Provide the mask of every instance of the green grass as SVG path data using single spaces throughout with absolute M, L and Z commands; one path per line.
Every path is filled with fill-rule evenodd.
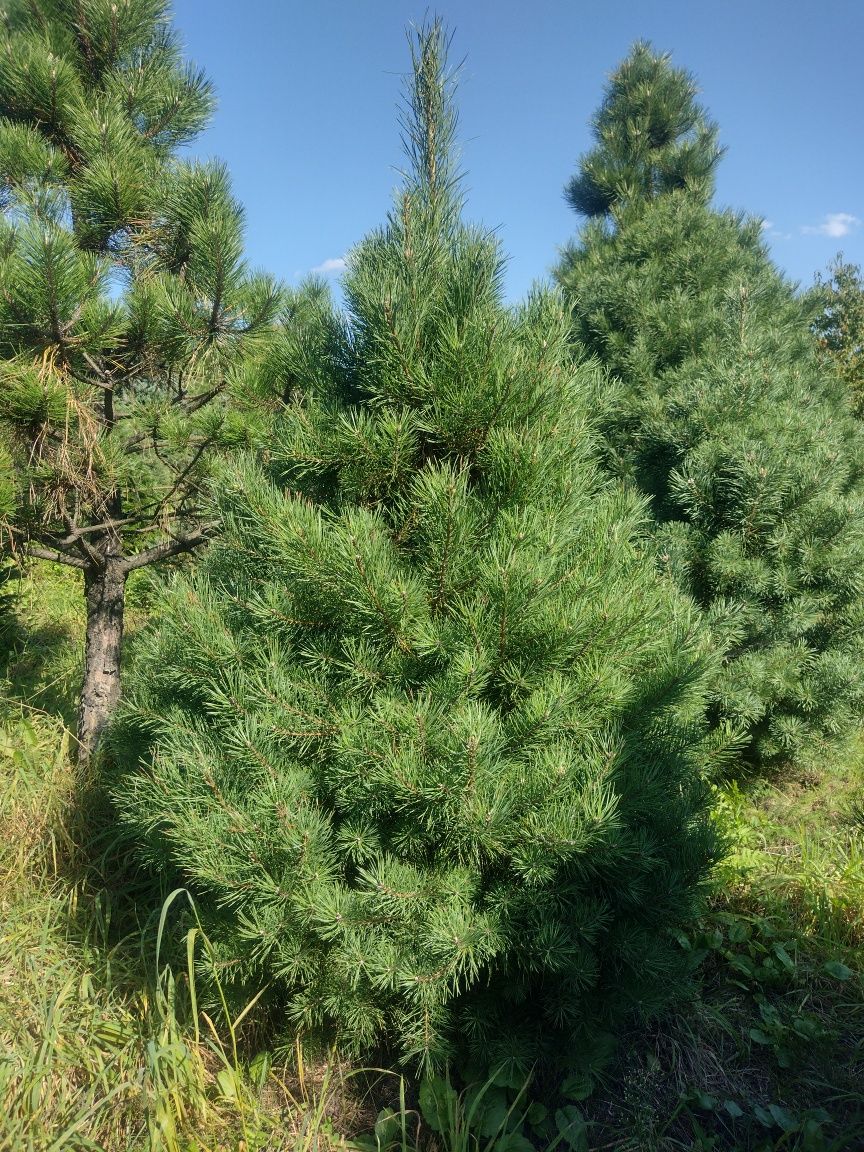
M 29 574 L 16 573 L 9 583 L 16 610 L 11 646 L 0 664 L 0 692 L 5 681 L 6 692 L 19 707 L 30 713 L 37 712 L 61 720 L 68 728 L 74 725 L 76 700 L 83 659 L 84 604 L 81 575 L 75 570 L 49 564 L 35 563 Z
M 116 883 L 110 884 L 78 842 L 87 826 L 76 806 L 81 784 L 68 754 L 70 739 L 59 725 L 21 715 L 0 729 L 0 1044 L 0 1148 L 9 1152 L 70 1149 L 183 1149 L 324 1149 L 338 1145 L 334 1121 L 356 1126 L 358 1107 L 342 1086 L 345 1074 L 335 1061 L 309 1070 L 295 1059 L 275 1060 L 244 1048 L 238 1021 L 193 1011 L 194 965 L 174 973 L 158 960 L 158 923 L 138 927 L 133 908 Z M 191 962 L 207 945 L 196 931 L 189 939 Z
M 730 853 L 717 870 L 711 912 L 683 943 L 702 964 L 703 992 L 644 1033 L 635 1034 L 604 1094 L 589 1107 L 598 1144 L 621 1150 L 711 1149 L 746 1150 L 804 1149 L 814 1152 L 864 1148 L 864 824 L 860 815 L 864 790 L 864 743 L 857 739 L 836 762 L 802 774 L 789 770 L 776 782 L 751 781 L 746 789 L 732 782 L 716 792 L 716 819 L 729 841 Z
M 97 788 L 74 767 L 73 739 L 66 725 L 72 715 L 81 659 L 81 590 L 76 573 L 41 564 L 19 587 L 16 644 L 6 663 L 0 729 L 0 1149 L 10 1152 L 70 1149 L 183 1149 L 325 1148 L 336 1143 L 331 1115 L 343 1111 L 350 1096 L 339 1087 L 343 1073 L 334 1062 L 298 1076 L 296 1058 L 278 1062 L 239 1051 L 237 1021 L 193 1011 L 195 966 L 173 973 L 157 956 L 159 894 L 138 888 L 117 859 L 102 860 L 98 851 L 101 804 Z M 143 613 L 133 594 L 128 617 L 133 630 Z M 198 936 L 189 955 L 195 960 L 207 944 Z
M 185 1123 L 200 1119 L 203 1067 L 196 1053 L 177 1047 L 174 1023 L 111 938 L 110 903 L 90 881 L 67 821 L 75 797 L 75 781 L 68 755 L 68 738 L 56 727 L 22 717 L 0 736 L 0 767 L 3 799 L 0 811 L 0 898 L 4 927 L 0 944 L 0 1045 L 5 1053 L 0 1068 L 0 1146 L 11 1148 L 135 1147 L 147 1132 L 153 1145 L 177 1146 L 176 1133 Z
M 672 1013 L 626 1036 L 618 1060 L 587 1099 L 557 1099 L 547 1114 L 517 1085 L 459 1092 L 442 1082 L 414 1094 L 396 1072 L 377 1077 L 323 1059 L 309 1068 L 302 1049 L 277 1056 L 254 1006 L 239 1016 L 205 1012 L 195 998 L 195 963 L 206 963 L 208 945 L 184 893 L 165 898 L 104 852 L 104 811 L 97 789 L 74 768 L 69 730 L 81 657 L 81 592 L 75 574 L 41 565 L 19 585 L 17 643 L 5 666 L 5 702 L 0 713 L 0 1148 L 3 1152 L 244 1149 L 324 1150 L 350 1145 L 376 1152 L 392 1147 L 403 1152 L 530 1152 L 530 1148 L 654 1152 L 690 1149 L 717 1152 L 827 1152 L 864 1147 L 864 741 L 855 742 L 836 761 L 775 780 L 726 785 L 716 793 L 716 817 L 731 849 L 718 871 L 710 914 L 681 942 L 701 968 L 703 989 L 695 998 L 684 994 Z M 129 636 L 146 615 L 146 583 L 130 589 Z

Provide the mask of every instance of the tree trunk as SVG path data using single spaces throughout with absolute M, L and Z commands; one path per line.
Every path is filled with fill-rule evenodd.
M 78 718 L 79 763 L 85 766 L 94 753 L 103 730 L 119 698 L 120 688 L 120 660 L 123 629 L 126 570 L 119 552 L 119 542 L 109 541 L 104 556 L 104 564 L 86 568 L 84 577 L 87 619 L 84 671 Z

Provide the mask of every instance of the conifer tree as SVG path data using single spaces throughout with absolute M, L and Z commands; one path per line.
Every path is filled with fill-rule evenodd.
M 818 358 L 811 333 L 812 308 L 775 269 L 760 238 L 760 222 L 709 207 L 704 186 L 681 186 L 631 204 L 628 213 L 588 220 L 578 240 L 566 250 L 557 274 L 571 301 L 575 346 L 597 356 L 610 373 L 605 428 L 609 465 L 651 498 L 660 560 L 705 610 L 727 655 L 712 706 L 717 724 L 745 740 L 749 758 L 759 763 L 795 758 L 846 732 L 857 721 L 864 698 L 861 580 L 864 551 L 862 486 L 864 445 L 837 373 Z M 628 94 L 612 83 L 603 110 L 611 122 L 628 118 Z M 694 122 L 703 115 L 694 103 L 683 122 Z M 663 62 L 670 86 L 682 75 Z M 593 152 L 585 160 L 588 176 L 599 161 Z
M 0 51 L 0 428 L 11 445 L 18 498 L 16 511 L 0 523 L 5 541 L 28 555 L 75 567 L 82 572 L 87 606 L 86 651 L 78 730 L 81 757 L 89 755 L 118 696 L 125 579 L 130 571 L 193 549 L 207 534 L 197 495 L 214 448 L 247 439 L 245 425 L 224 399 L 256 335 L 268 329 L 278 301 L 272 281 L 249 273 L 242 259 L 242 212 L 233 198 L 224 167 L 181 160 L 177 152 L 205 126 L 214 100 L 204 75 L 183 62 L 164 0 L 12 0 L 2 15 Z
M 864 278 L 860 267 L 844 261 L 841 253 L 830 266 L 828 278 L 818 277 L 812 295 L 818 311 L 813 327 L 817 340 L 827 359 L 847 385 L 857 416 L 864 416 Z
M 250 989 L 276 985 L 286 1025 L 309 1035 L 335 1035 L 344 1050 L 368 1058 L 384 1044 L 407 1061 L 436 1065 L 470 1051 L 491 1066 L 509 1059 L 523 1069 L 544 1056 L 586 1068 L 598 1059 L 621 1016 L 658 1007 L 679 984 L 684 962 L 670 930 L 690 917 L 714 850 L 699 774 L 707 644 L 693 607 L 656 574 L 642 552 L 642 502 L 602 477 L 586 417 L 595 373 L 569 366 L 567 314 L 556 292 L 539 291 L 515 312 L 501 304 L 502 259 L 494 236 L 463 223 L 453 141 L 456 122 L 443 28 L 437 22 L 416 33 L 404 130 L 409 170 L 387 222 L 352 253 L 345 285 L 346 317 L 311 308 L 293 346 L 283 346 L 284 368 L 299 385 L 274 437 L 269 473 L 252 461 L 226 471 L 214 500 L 222 531 L 193 573 L 176 575 L 139 651 L 111 737 L 117 813 L 154 866 L 190 888 L 218 953 L 220 979 Z
M 696 86 L 692 75 L 671 67 L 669 55 L 656 55 L 648 42 L 639 41 L 611 76 L 605 99 L 592 123 L 596 146 L 580 160 L 579 169 L 564 191 L 573 209 L 589 218 L 609 219 L 672 190 L 683 189 L 707 202 L 713 191 L 713 174 L 723 150 L 717 144 L 718 129 L 695 100 Z

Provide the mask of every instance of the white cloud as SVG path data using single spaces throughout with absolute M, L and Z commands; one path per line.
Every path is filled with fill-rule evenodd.
M 344 257 L 329 258 L 310 270 L 314 273 L 320 273 L 325 274 L 338 273 L 344 270 L 346 266 L 346 262 Z
M 767 220 L 761 221 L 761 229 L 764 235 L 770 240 L 788 240 L 792 238 L 792 234 L 787 232 L 783 232 L 776 227 L 773 221 Z
M 840 238 L 850 234 L 861 225 L 861 219 L 851 214 L 843 212 L 827 214 L 824 218 L 823 222 L 815 226 L 802 226 L 801 230 L 802 234 L 819 235 L 834 238 Z

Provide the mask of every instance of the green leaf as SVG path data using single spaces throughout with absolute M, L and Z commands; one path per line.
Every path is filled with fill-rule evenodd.
M 769 1045 L 771 1041 L 767 1034 L 763 1030 L 754 1027 L 749 1029 L 749 1038 L 755 1043 L 761 1045 Z
M 443 1132 L 449 1128 L 457 1107 L 457 1093 L 448 1080 L 440 1076 L 432 1076 L 424 1079 L 419 1088 L 419 1107 L 424 1120 L 434 1132 Z
M 734 955 L 729 962 L 732 968 L 751 978 L 755 978 L 755 967 L 752 961 L 749 957 L 741 955 Z
M 845 982 L 852 978 L 854 974 L 852 970 L 840 961 L 833 960 L 825 962 L 823 967 L 826 972 L 837 980 Z
M 526 1076 L 511 1060 L 498 1068 L 491 1079 L 493 1084 L 498 1087 L 511 1089 L 518 1092 L 526 1085 L 526 1081 L 530 1079 L 530 1075 Z
M 236 1100 L 238 1096 L 238 1086 L 236 1074 L 232 1068 L 228 1067 L 220 1069 L 216 1076 L 217 1083 L 221 1096 L 225 1099 L 231 1101 Z
M 555 1111 L 555 1121 L 561 1143 L 577 1152 L 587 1152 L 587 1126 L 579 1108 L 574 1105 L 569 1105 Z
M 533 1127 L 544 1124 L 548 1117 L 548 1110 L 546 1106 L 539 1102 L 534 1102 L 529 1107 L 526 1114 L 526 1122 Z
M 496 1088 L 487 1092 L 479 1103 L 473 1115 L 471 1127 L 482 1136 L 489 1138 L 499 1135 L 503 1132 L 508 1120 L 508 1105 L 505 1090 Z
M 754 1105 L 753 1112 L 756 1118 L 763 1127 L 768 1128 L 772 1128 L 774 1125 L 774 1120 L 768 1111 L 764 1108 L 758 1105 Z
M 794 972 L 795 968 L 795 964 L 782 944 L 776 942 L 772 948 L 773 953 L 781 962 L 787 972 Z
M 700 1090 L 695 1090 L 692 1101 L 699 1108 L 706 1111 L 713 1111 L 718 1103 L 715 1097 Z
M 706 933 L 704 937 L 704 942 L 707 948 L 715 951 L 720 949 L 724 942 L 723 932 L 719 928 L 715 928 L 710 932 Z
M 819 1025 L 816 1020 L 806 1016 L 802 1017 L 794 1017 L 792 1024 L 793 1030 L 800 1036 L 806 1039 L 810 1040 L 815 1038 L 819 1031 Z
M 536 1152 L 535 1147 L 527 1137 L 518 1132 L 512 1132 L 500 1137 L 502 1138 L 494 1143 L 494 1152 Z
M 768 1110 L 776 1124 L 782 1128 L 787 1132 L 794 1132 L 799 1127 L 798 1122 L 792 1115 L 779 1105 L 775 1104 L 770 1104 Z
M 561 1087 L 561 1094 L 568 1098 L 579 1101 L 587 1099 L 595 1088 L 595 1082 L 592 1076 L 586 1073 L 573 1074 L 565 1080 Z
M 750 933 L 749 925 L 741 919 L 736 918 L 731 921 L 728 930 L 728 938 L 730 943 L 741 943 L 745 942 L 749 939 Z
M 734 1119 L 737 1119 L 745 1115 L 742 1109 L 734 1100 L 728 1099 L 723 1102 L 723 1107 L 727 1114 Z
M 381 1147 L 386 1147 L 396 1140 L 401 1130 L 401 1114 L 391 1108 L 385 1108 L 378 1112 L 374 1129 L 377 1145 Z

